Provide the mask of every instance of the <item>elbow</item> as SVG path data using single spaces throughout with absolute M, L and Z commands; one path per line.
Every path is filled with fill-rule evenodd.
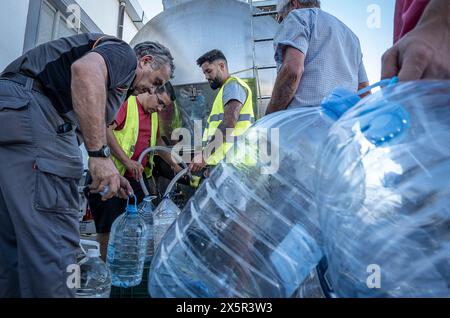
M 83 62 L 81 61 L 75 61 L 71 66 L 71 70 L 72 78 L 78 78 L 82 76 L 82 75 L 85 71 L 85 66 Z
M 91 71 L 87 65 L 82 61 L 76 61 L 76 62 L 72 64 L 71 69 L 72 89 L 74 89 L 74 84 L 77 84 L 78 87 L 81 84 L 86 84 L 87 80 L 92 78 L 92 76 L 88 76 L 91 72 Z

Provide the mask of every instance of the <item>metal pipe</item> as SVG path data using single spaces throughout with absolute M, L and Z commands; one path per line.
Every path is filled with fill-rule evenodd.
M 124 22 L 126 7 L 126 2 L 124 1 L 120 1 L 119 12 L 118 21 L 117 32 L 117 36 L 119 39 L 123 39 Z

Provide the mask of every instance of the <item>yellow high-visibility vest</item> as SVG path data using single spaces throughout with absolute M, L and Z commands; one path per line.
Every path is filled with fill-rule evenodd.
M 128 99 L 127 114 L 125 124 L 122 130 L 116 131 L 113 132 L 116 138 L 118 143 L 129 159 L 133 157 L 139 133 L 139 111 L 136 96 L 132 96 Z M 150 147 L 154 147 L 157 143 L 158 122 L 158 112 L 152 113 L 151 126 L 151 136 L 149 144 Z M 149 165 L 150 167 L 145 169 L 145 172 L 148 178 L 152 175 L 154 164 L 154 155 L 150 154 L 148 158 Z M 119 172 L 122 176 L 125 175 L 126 167 L 122 164 L 120 160 L 113 156 L 112 158 Z
M 234 128 L 231 136 L 236 137 L 233 142 L 225 142 L 205 161 L 209 165 L 217 165 L 220 161 L 224 159 L 227 153 L 233 146 L 238 136 L 243 135 L 255 120 L 253 108 L 253 98 L 251 89 L 244 81 L 236 77 L 230 77 L 224 84 L 219 91 L 213 105 L 212 110 L 207 122 L 207 126 L 204 132 L 203 141 L 205 144 L 209 139 L 209 138 L 215 135 L 217 129 L 223 120 L 224 116 L 223 94 L 224 88 L 230 81 L 237 81 L 240 85 L 244 87 L 247 92 L 247 98 L 241 110 L 239 119 Z

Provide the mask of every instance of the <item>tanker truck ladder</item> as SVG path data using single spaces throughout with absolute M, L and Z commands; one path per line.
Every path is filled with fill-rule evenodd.
M 271 96 L 263 96 L 261 92 L 261 87 L 259 74 L 259 70 L 276 69 L 276 65 L 258 65 L 256 59 L 257 44 L 267 42 L 273 42 L 273 37 L 269 38 L 256 38 L 255 33 L 255 19 L 262 17 L 271 16 L 275 18 L 277 14 L 276 8 L 277 0 L 272 0 L 258 1 L 248 0 L 250 8 L 251 16 L 251 33 L 253 44 L 253 50 L 252 54 L 253 64 L 253 72 L 257 87 L 258 93 L 258 110 L 262 110 L 262 104 L 263 100 L 270 100 Z M 258 118 L 262 118 L 262 114 L 258 114 Z

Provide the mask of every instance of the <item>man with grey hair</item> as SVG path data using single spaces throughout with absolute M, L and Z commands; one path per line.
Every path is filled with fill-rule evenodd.
M 122 40 L 101 34 L 81 34 L 45 43 L 29 51 L 10 64 L 0 76 L 0 193 L 0 297 L 72 297 L 76 293 L 68 278 L 70 265 L 76 264 L 76 255 L 80 239 L 78 218 L 79 210 L 78 184 L 83 172 L 83 167 L 77 132 L 83 137 L 89 156 L 89 167 L 93 180 L 91 191 L 97 193 L 104 192 L 103 199 L 108 199 L 117 195 L 124 198 L 131 194 L 132 189 L 128 181 L 120 175 L 111 159 L 106 136 L 106 125 L 111 123 L 118 109 L 127 96 L 153 91 L 168 81 L 174 70 L 173 59 L 168 49 L 158 43 L 150 42 L 140 43 L 134 50 Z
M 289 108 L 299 107 L 316 106 L 337 86 L 343 87 L 355 92 L 360 89 L 369 85 L 362 59 L 362 54 L 359 39 L 346 25 L 333 16 L 320 9 L 320 0 L 279 0 L 277 8 L 279 21 L 281 24 L 274 40 L 275 58 L 278 68 L 278 74 L 272 96 L 266 114 L 269 114 Z

